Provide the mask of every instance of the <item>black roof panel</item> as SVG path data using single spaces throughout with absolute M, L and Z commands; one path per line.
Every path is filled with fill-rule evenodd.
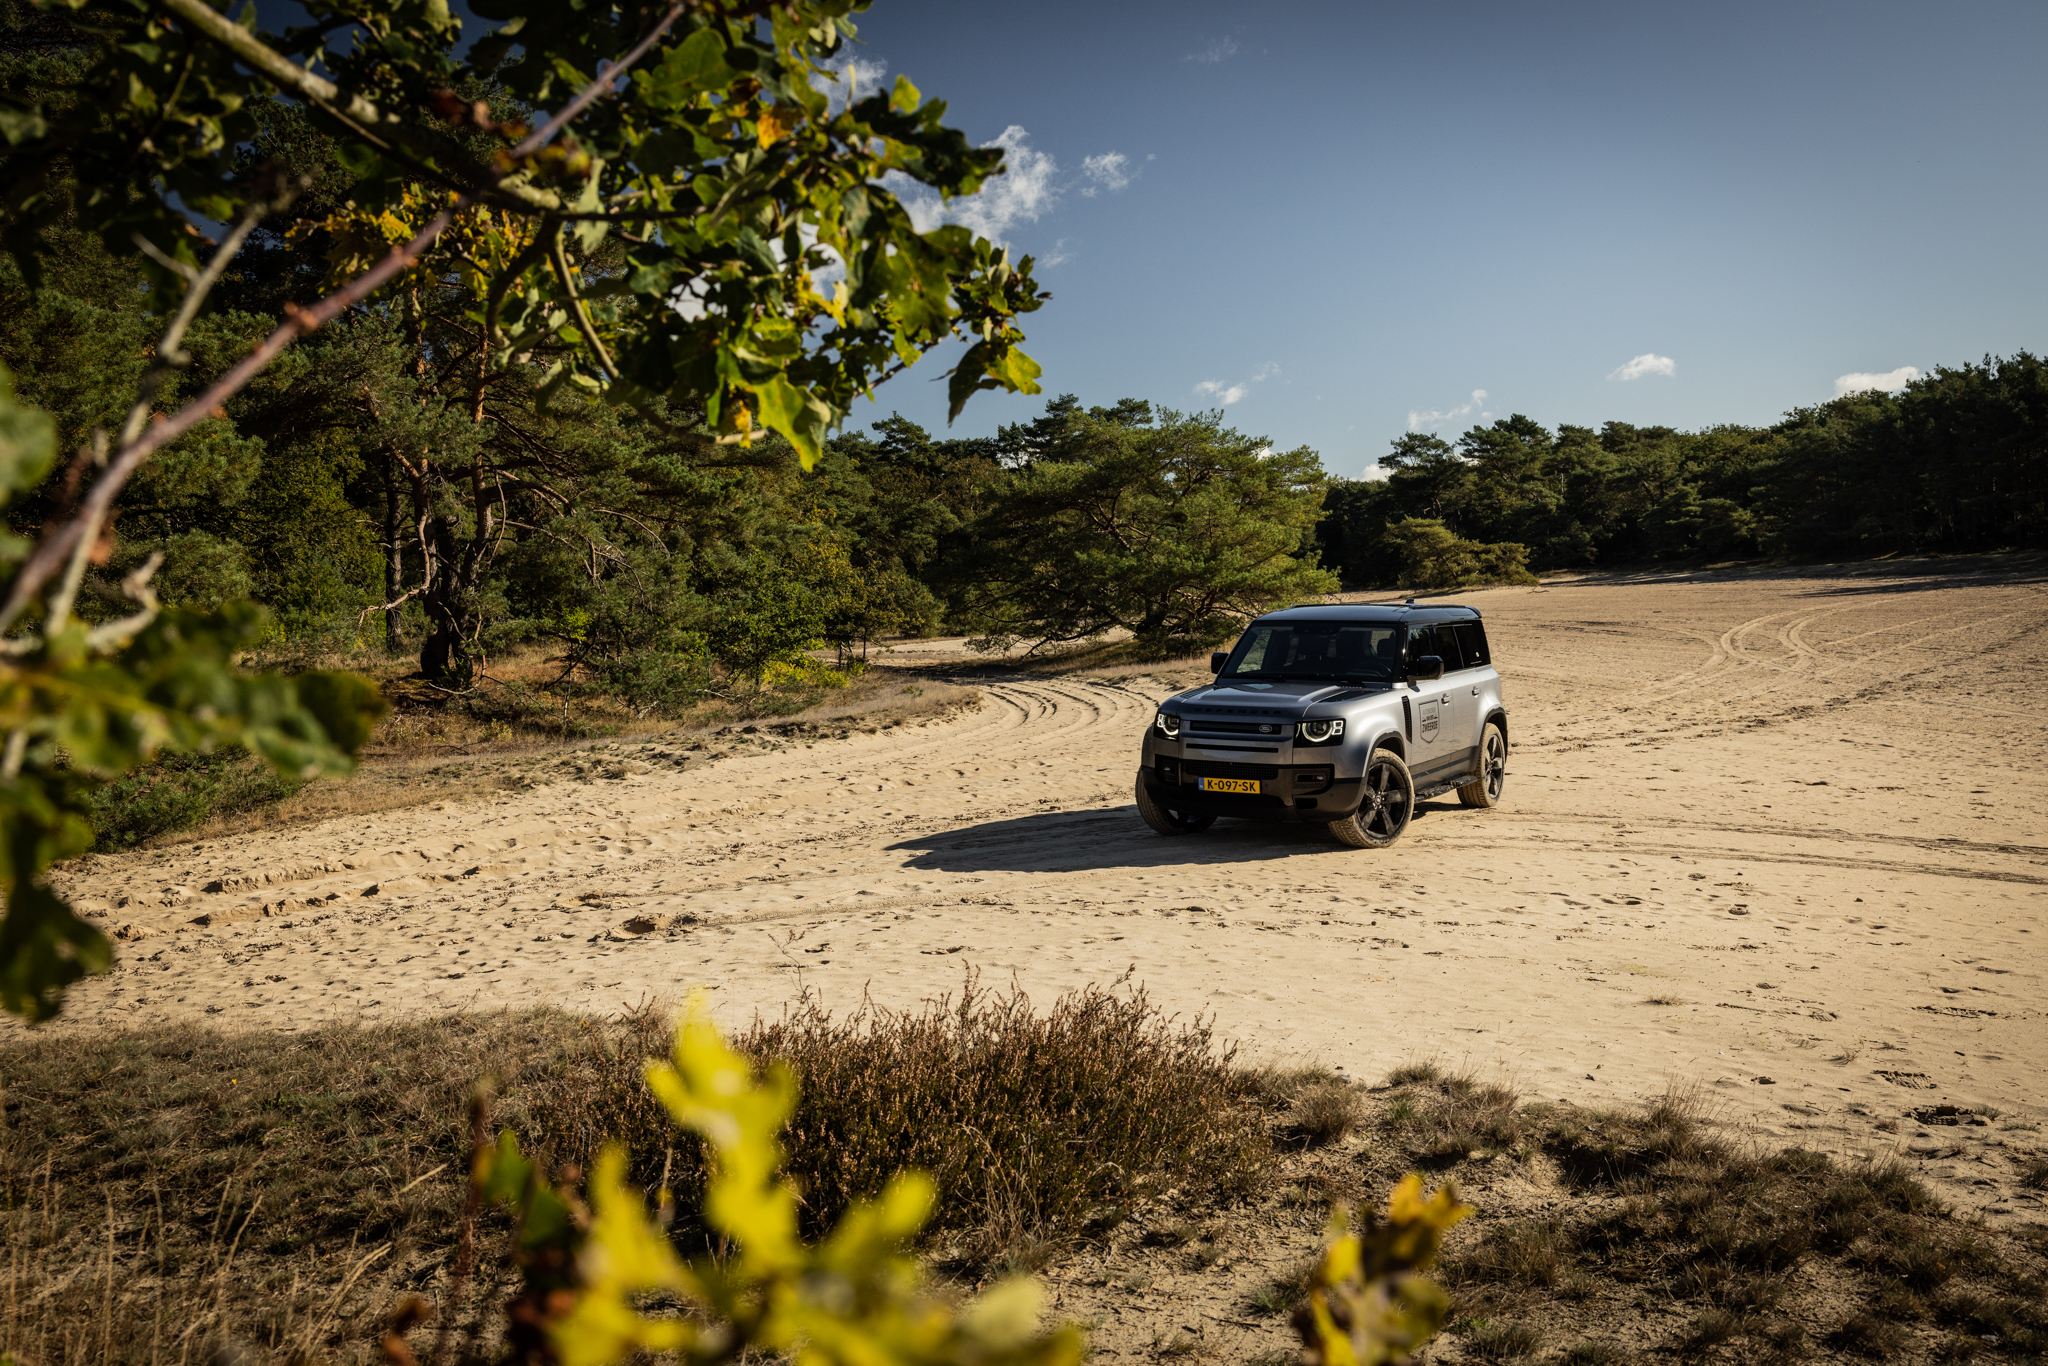
M 1481 615 L 1476 609 L 1457 604 L 1321 604 L 1286 608 L 1263 614 L 1256 621 L 1334 621 L 1417 624 L 1476 619 Z

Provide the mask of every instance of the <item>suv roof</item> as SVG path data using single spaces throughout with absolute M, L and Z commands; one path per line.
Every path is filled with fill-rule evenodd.
M 1471 607 L 1453 604 L 1435 604 L 1427 606 L 1400 604 L 1362 604 L 1323 604 L 1292 607 L 1269 612 L 1255 619 L 1259 622 L 1304 620 L 1426 624 L 1435 622 L 1478 619 L 1481 614 Z

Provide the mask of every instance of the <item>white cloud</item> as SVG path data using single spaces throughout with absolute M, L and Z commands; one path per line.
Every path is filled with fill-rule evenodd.
M 1193 386 L 1193 392 L 1198 395 L 1215 400 L 1220 407 L 1228 407 L 1240 402 L 1251 394 L 1253 385 L 1277 376 L 1281 371 L 1279 363 L 1267 362 L 1257 367 L 1248 381 L 1232 383 L 1216 380 L 1204 380 Z
M 1057 239 L 1050 253 L 1036 259 L 1035 264 L 1037 269 L 1049 269 L 1062 264 L 1071 259 L 1072 254 L 1065 249 L 1069 238 L 1062 237 Z
M 823 72 L 812 77 L 813 86 L 828 96 L 830 110 L 836 114 L 858 100 L 878 92 L 888 69 L 887 61 L 879 58 L 866 59 L 850 51 L 843 51 L 840 55 L 822 62 Z
M 1453 409 L 1440 411 L 1427 411 L 1411 410 L 1408 415 L 1408 427 L 1411 432 L 1432 428 L 1467 416 L 1482 408 L 1488 396 L 1487 391 L 1476 388 L 1471 394 L 1469 401 Z M 1482 420 L 1491 418 L 1490 412 L 1478 413 Z
M 1901 389 L 1911 382 L 1921 377 L 1922 372 L 1909 364 L 1889 372 L 1877 373 L 1856 372 L 1837 377 L 1834 382 L 1836 396 L 1840 397 L 1848 394 L 1873 390 L 1891 392 Z
M 1609 374 L 1607 378 L 1611 380 L 1632 381 L 1647 375 L 1660 375 L 1675 378 L 1675 362 L 1672 358 L 1660 356 L 1653 353 L 1644 353 L 1633 358 Z
M 944 201 L 938 193 L 898 172 L 891 172 L 883 181 L 904 205 L 918 233 L 927 232 L 947 223 L 957 223 L 992 241 L 1005 242 L 1013 226 L 1036 221 L 1056 205 L 1059 197 L 1058 167 L 1054 157 L 1029 146 L 1027 130 L 1012 124 L 998 137 L 982 146 L 1004 149 L 1006 172 L 989 180 L 975 194 Z
M 1250 393 L 1250 385 L 1245 383 L 1232 384 L 1227 386 L 1222 381 L 1206 380 L 1196 384 L 1193 391 L 1199 395 L 1216 398 L 1221 406 L 1229 406 L 1241 401 Z
M 1213 40 L 1197 51 L 1188 54 L 1185 60 L 1203 64 L 1216 64 L 1227 60 L 1239 51 L 1239 44 L 1233 37 L 1225 36 Z
M 1083 157 L 1083 173 L 1094 183 L 1081 189 L 1082 197 L 1093 197 L 1099 189 L 1113 192 L 1125 188 L 1130 182 L 1129 158 L 1120 152 L 1111 151 L 1103 154 Z

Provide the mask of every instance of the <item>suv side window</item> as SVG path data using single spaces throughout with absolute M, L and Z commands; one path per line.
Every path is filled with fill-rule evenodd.
M 1455 631 L 1463 650 L 1466 668 L 1476 668 L 1490 666 L 1491 660 L 1482 623 L 1475 621 L 1456 623 Z
M 1446 674 L 1466 667 L 1456 637 L 1448 627 L 1441 625 L 1422 625 L 1411 628 L 1408 651 L 1410 661 L 1433 655 L 1441 658 Z
M 1444 669 L 1447 674 L 1469 667 L 1453 624 L 1443 622 L 1434 628 L 1436 648 L 1432 652 L 1442 657 Z

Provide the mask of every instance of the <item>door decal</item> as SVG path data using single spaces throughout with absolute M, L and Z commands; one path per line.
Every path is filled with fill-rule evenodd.
M 1441 717 L 1441 698 L 1433 697 L 1420 701 L 1418 705 L 1418 715 L 1420 739 L 1425 744 L 1433 743 L 1438 736 Z

